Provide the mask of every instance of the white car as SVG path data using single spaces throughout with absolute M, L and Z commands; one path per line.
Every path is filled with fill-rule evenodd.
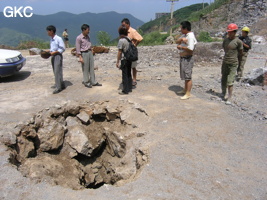
M 19 51 L 11 50 L 0 49 L 0 78 L 3 77 L 10 76 L 17 72 L 18 71 L 26 64 L 26 60 L 21 54 Z

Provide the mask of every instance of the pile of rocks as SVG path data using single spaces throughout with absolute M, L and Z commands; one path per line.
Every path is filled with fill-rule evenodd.
M 148 116 L 144 109 L 139 105 L 127 101 L 121 102 L 107 102 L 87 103 L 80 104 L 72 102 L 69 102 L 62 106 L 56 106 L 42 110 L 26 123 L 22 124 L 16 126 L 5 140 L 4 143 L 12 149 L 12 151 L 10 159 L 12 163 L 17 165 L 19 170 L 26 176 L 38 181 L 45 181 L 53 184 L 60 185 L 74 189 L 91 188 L 96 188 L 106 183 L 119 185 L 132 180 L 137 176 L 141 169 L 148 161 L 148 155 L 147 150 L 142 148 L 139 140 L 137 146 L 134 142 L 146 134 L 138 129 L 138 120 L 148 121 Z

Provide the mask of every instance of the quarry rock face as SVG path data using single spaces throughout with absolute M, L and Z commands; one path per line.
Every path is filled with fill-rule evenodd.
M 255 0 L 233 0 L 228 3 L 223 5 L 209 14 L 202 16 L 198 22 L 193 22 L 192 28 L 197 35 L 202 31 L 207 31 L 213 36 L 219 33 L 224 33 L 228 24 L 233 23 L 237 24 L 241 28 L 247 26 L 251 28 L 255 24 L 261 19 L 265 18 L 266 14 L 267 1 L 265 0 L 253 1 Z M 253 35 L 259 31 L 257 30 L 252 30 L 251 31 Z M 266 34 L 266 28 L 262 27 L 261 28 L 265 29 Z
M 82 104 L 75 104 L 69 102 L 62 106 L 57 105 L 53 107 L 45 109 L 36 114 L 28 123 L 18 125 L 15 129 L 16 141 L 15 143 L 12 138 L 6 139 L 7 143 L 13 150 L 13 163 L 17 165 L 19 170 L 25 176 L 37 181 L 46 181 L 53 185 L 59 185 L 73 189 L 92 188 L 96 188 L 106 184 L 116 184 L 121 185 L 135 179 L 144 165 L 148 162 L 148 153 L 147 149 L 135 143 L 140 139 L 140 135 L 134 130 L 131 124 L 135 123 L 135 119 L 148 120 L 148 116 L 140 105 L 135 104 L 128 102 L 123 102 L 122 106 L 118 106 L 121 104 L 107 101 L 90 104 L 86 103 Z

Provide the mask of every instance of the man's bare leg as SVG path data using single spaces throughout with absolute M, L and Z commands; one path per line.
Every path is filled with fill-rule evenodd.
M 186 92 L 184 96 L 180 98 L 183 100 L 189 99 L 191 96 L 192 82 L 192 80 L 185 80 L 185 90 Z

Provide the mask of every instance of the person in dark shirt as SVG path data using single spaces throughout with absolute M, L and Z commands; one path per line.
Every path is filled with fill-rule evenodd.
M 243 53 L 242 60 L 239 66 L 238 65 L 237 74 L 237 78 L 238 82 L 242 77 L 243 79 L 244 65 L 245 65 L 248 54 L 248 52 L 251 48 L 251 44 L 252 42 L 248 35 L 250 31 L 251 30 L 247 27 L 244 27 L 242 30 L 242 34 L 239 38 L 243 43 Z
M 238 27 L 236 24 L 232 23 L 227 26 L 228 37 L 225 38 L 222 45 L 225 53 L 221 69 L 222 76 L 221 80 L 222 96 L 226 101 L 226 105 L 231 105 L 231 101 L 233 92 L 233 87 L 235 79 L 237 69 L 242 59 L 243 51 L 243 44 L 241 40 L 237 37 L 236 36 L 237 30 L 238 32 Z M 226 97 L 227 90 L 228 88 L 228 97 Z

